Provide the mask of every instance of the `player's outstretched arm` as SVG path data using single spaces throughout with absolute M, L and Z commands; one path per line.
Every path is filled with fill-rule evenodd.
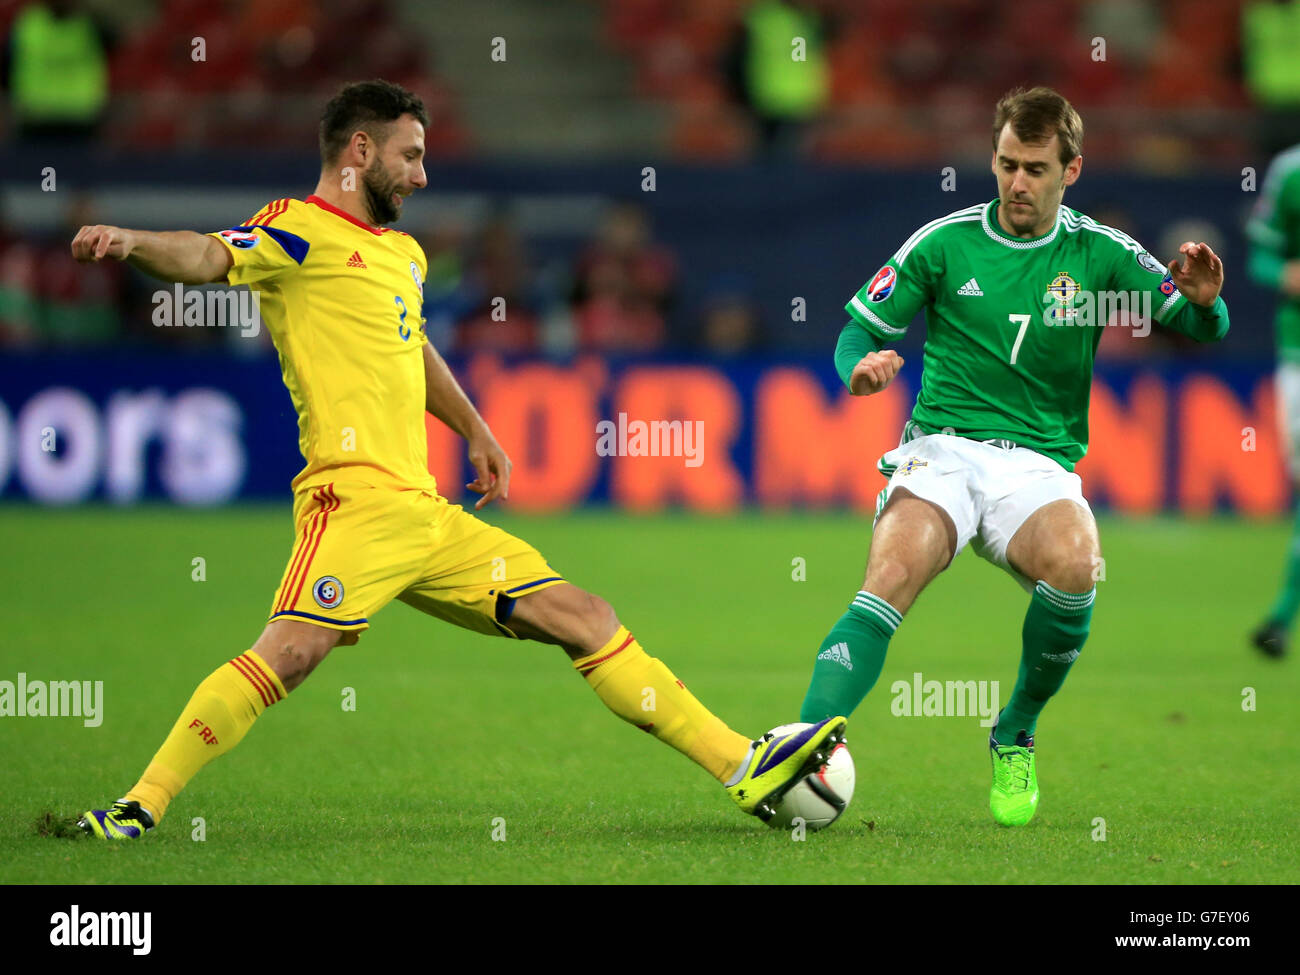
M 468 456 L 477 478 L 465 486 L 483 496 L 475 504 L 476 511 L 497 497 L 507 498 L 512 464 L 483 419 L 432 344 L 425 341 L 423 348 L 426 382 L 426 410 L 464 438 L 468 445 Z
M 1180 252 L 1185 260 L 1174 259 L 1167 264 L 1169 276 L 1178 289 L 1188 300 L 1176 314 L 1163 320 L 1163 325 L 1201 342 L 1218 341 L 1225 337 L 1230 327 L 1227 307 L 1220 294 L 1224 280 L 1224 268 L 1222 262 L 1208 245 L 1189 241 L 1181 245 Z
M 1174 284 L 1190 302 L 1207 308 L 1213 306 L 1221 291 L 1224 281 L 1224 268 L 1221 260 L 1207 244 L 1188 241 L 1181 245 L 1180 252 L 1185 258 L 1181 263 L 1177 258 L 1168 262 L 1167 267 Z
M 229 250 L 213 237 L 189 231 L 151 232 L 102 225 L 82 226 L 71 243 L 73 257 L 81 263 L 97 262 L 106 258 L 125 260 L 154 278 L 186 284 L 202 284 L 226 280 L 234 259 Z

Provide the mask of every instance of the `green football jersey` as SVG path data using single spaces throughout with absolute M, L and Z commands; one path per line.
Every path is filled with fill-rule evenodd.
M 1278 155 L 1269 167 L 1261 187 L 1261 194 L 1246 229 L 1251 246 L 1249 266 L 1252 278 L 1262 284 L 1276 289 L 1279 284 L 1283 262 L 1300 257 L 1300 145 Z M 1276 342 L 1280 359 L 1300 363 L 1300 297 L 1284 296 L 1280 300 L 1275 321 Z
M 1037 238 L 1021 239 L 1005 234 L 996 221 L 996 199 L 931 221 L 915 232 L 845 306 L 852 319 L 884 344 L 902 336 L 917 313 L 924 308 L 927 328 L 921 382 L 909 430 L 925 434 L 945 432 L 980 440 L 1009 440 L 1047 455 L 1070 471 L 1087 450 L 1089 397 L 1095 352 L 1106 323 L 1124 320 L 1149 329 L 1151 320 L 1206 341 L 1227 333 L 1227 311 L 1220 299 L 1211 310 L 1194 307 L 1175 287 L 1163 264 L 1127 235 L 1062 205 L 1052 230 Z

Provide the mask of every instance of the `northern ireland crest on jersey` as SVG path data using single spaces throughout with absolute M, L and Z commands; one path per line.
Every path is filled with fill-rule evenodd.
M 1082 289 L 1067 271 L 1060 271 L 1049 283 L 1043 301 L 1047 308 L 1047 321 L 1052 324 L 1061 324 L 1073 321 L 1077 314 L 1076 301 Z

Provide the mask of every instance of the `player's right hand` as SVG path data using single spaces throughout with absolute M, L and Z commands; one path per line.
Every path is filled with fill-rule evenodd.
M 854 368 L 850 378 L 850 390 L 853 395 L 868 395 L 880 392 L 892 382 L 903 365 L 905 360 L 893 349 L 869 353 L 860 360 Z
M 103 225 L 82 226 L 71 243 L 73 257 L 78 261 L 83 263 L 98 262 L 107 256 L 122 261 L 129 256 L 134 246 L 134 237 L 131 231 L 123 228 Z
M 467 488 L 482 495 L 475 504 L 475 510 L 479 510 L 496 498 L 507 499 L 512 463 L 493 435 L 485 426 L 470 435 L 468 443 L 468 457 L 476 475 L 475 481 L 465 484 Z

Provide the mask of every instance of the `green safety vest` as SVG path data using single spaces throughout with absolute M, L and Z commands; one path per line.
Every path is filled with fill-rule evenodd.
M 103 108 L 109 94 L 106 59 L 99 37 L 91 20 L 83 14 L 61 19 L 54 17 L 43 4 L 26 8 L 16 19 L 12 33 L 13 55 L 10 80 L 13 107 L 20 120 L 26 122 L 76 122 L 93 120 Z
M 1253 3 L 1243 10 L 1243 48 L 1245 72 L 1248 84 L 1258 100 L 1265 105 L 1292 105 L 1300 103 L 1300 3 L 1279 4 L 1271 3 Z
M 825 103 L 828 87 L 828 72 L 817 19 L 784 4 L 764 1 L 754 5 L 745 17 L 749 32 L 749 49 L 745 68 L 751 100 L 761 114 L 773 117 L 805 117 L 814 113 Z M 794 60 L 795 37 L 804 39 L 804 61 Z

